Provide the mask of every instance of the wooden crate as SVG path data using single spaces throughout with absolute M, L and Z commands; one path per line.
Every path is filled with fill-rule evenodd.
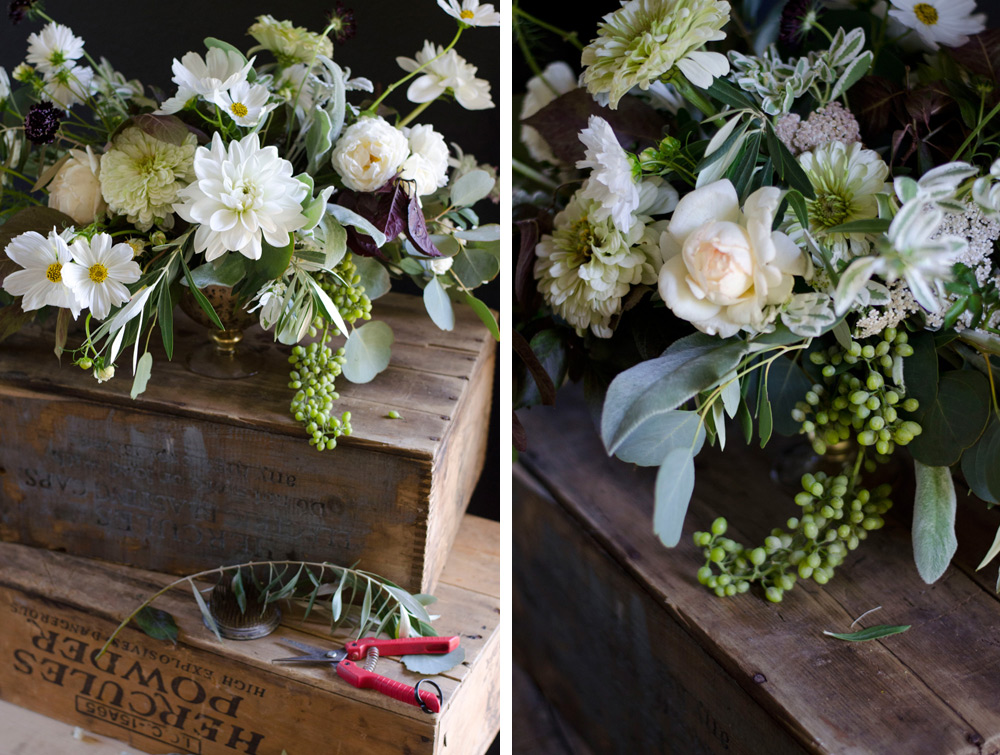
M 274 635 L 256 641 L 219 643 L 204 626 L 190 593 L 170 592 L 155 603 L 175 616 L 182 634 L 176 647 L 127 628 L 110 652 L 96 661 L 93 657 L 119 619 L 169 579 L 163 575 L 12 544 L 0 544 L 0 699 L 104 736 L 121 739 L 142 752 L 269 755 L 317 755 L 321 753 L 390 753 L 482 755 L 499 730 L 500 641 L 499 608 L 500 524 L 467 515 L 436 594 L 437 629 L 444 634 L 459 634 L 467 661 L 443 676 L 432 677 L 445 693 L 441 714 L 431 715 L 370 690 L 358 690 L 341 680 L 331 668 L 272 666 L 271 659 L 290 655 L 277 638 L 292 637 L 311 644 L 335 644 L 315 622 L 305 626 L 288 617 Z M 377 672 L 412 685 L 419 679 L 393 658 L 382 657 Z M 68 746 L 46 752 L 72 752 Z
M 531 673 L 547 697 L 596 752 L 733 753 L 979 754 L 1000 753 L 1000 640 L 1000 609 L 994 585 L 996 566 L 977 574 L 974 569 L 991 543 L 1000 517 L 975 500 L 959 502 L 959 554 L 943 578 L 931 587 L 921 581 L 912 563 L 908 507 L 901 492 L 895 517 L 848 558 L 828 585 L 798 584 L 779 605 L 766 602 L 759 593 L 718 600 L 696 582 L 696 569 L 705 562 L 690 535 L 724 513 L 734 540 L 755 543 L 797 510 L 790 495 L 769 480 L 769 460 L 731 445 L 724 455 L 699 455 L 694 498 L 680 546 L 668 551 L 650 531 L 655 470 L 636 468 L 606 457 L 589 416 L 578 397 L 560 394 L 560 408 L 522 413 L 530 447 L 514 477 L 514 586 L 515 660 Z M 850 643 L 823 636 L 823 630 L 846 632 L 854 619 L 880 605 L 882 609 L 861 624 L 912 624 L 910 631 L 878 641 Z
M 304 429 L 289 416 L 288 354 L 255 326 L 246 340 L 264 349 L 261 374 L 232 382 L 190 374 L 183 365 L 185 353 L 206 341 L 206 333 L 189 321 L 179 324 L 173 363 L 156 357 L 147 393 L 131 401 L 129 373 L 101 385 L 87 372 L 55 362 L 50 335 L 18 335 L 0 346 L 0 539 L 56 549 L 160 571 L 183 574 L 260 557 L 356 563 L 414 591 L 432 591 L 485 460 L 495 343 L 470 307 L 457 307 L 455 331 L 443 334 L 428 319 L 418 296 L 388 295 L 377 302 L 378 316 L 392 326 L 396 338 L 391 365 L 371 383 L 356 386 L 340 379 L 337 411 L 351 410 L 354 432 L 332 451 L 318 452 L 308 445 Z M 391 408 L 399 411 L 401 419 L 386 418 Z

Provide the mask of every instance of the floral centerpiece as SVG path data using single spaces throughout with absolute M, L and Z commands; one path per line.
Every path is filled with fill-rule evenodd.
M 749 443 L 767 444 L 774 433 L 801 436 L 836 469 L 806 471 L 794 500 L 801 510 L 757 545 L 727 539 L 725 518 L 693 536 L 706 558 L 697 578 L 718 596 L 737 595 L 758 584 L 768 599 L 779 602 L 799 578 L 826 584 L 848 553 L 881 526 L 892 501 L 892 485 L 870 482 L 880 465 L 907 453 L 915 471 L 912 549 L 919 574 L 928 584 L 942 576 L 956 549 L 954 475 L 960 472 L 973 492 L 990 506 L 1000 500 L 1000 424 L 996 380 L 1000 351 L 1000 281 L 996 253 L 1000 230 L 1000 85 L 1000 37 L 971 0 L 945 3 L 938 0 L 778 0 L 627 0 L 604 16 L 588 44 L 515 2 L 514 29 L 533 74 L 520 108 L 524 153 L 514 163 L 521 180 L 514 199 L 521 240 L 515 287 L 519 320 L 513 341 L 522 362 L 514 407 L 550 401 L 565 378 L 581 379 L 608 453 L 633 464 L 657 467 L 653 528 L 666 546 L 677 545 L 695 480 L 694 456 L 707 444 L 724 449 L 735 425 Z M 535 43 L 557 37 L 577 49 L 580 61 L 538 61 Z M 999 535 L 980 568 L 1000 553 Z M 528 442 L 515 424 L 515 441 Z
M 409 279 L 420 288 L 431 319 L 444 331 L 454 326 L 453 300 L 470 307 L 495 331 L 493 313 L 471 292 L 499 273 L 499 226 L 481 223 L 473 206 L 490 196 L 495 202 L 495 170 L 448 143 L 423 114 L 436 101 L 451 97 L 470 111 L 494 108 L 489 85 L 454 48 L 463 36 L 500 23 L 493 6 L 470 0 L 439 0 L 440 10 L 456 19 L 456 35 L 446 46 L 428 42 L 412 57 L 399 56 L 400 80 L 381 88 L 335 63 L 334 47 L 354 33 L 353 13 L 339 4 L 319 33 L 264 14 L 248 28 L 252 47 L 207 37 L 204 50 L 186 52 L 172 64 L 174 90 L 161 96 L 88 53 L 84 40 L 48 16 L 37 1 L 15 0 L 9 7 L 10 20 L 41 22 L 27 37 L 25 61 L 9 73 L 0 68 L 0 282 L 0 339 L 41 318 L 54 325 L 55 350 L 105 382 L 129 362 L 134 399 L 154 373 L 152 347 L 159 340 L 168 359 L 174 352 L 174 309 L 185 299 L 220 331 L 229 328 L 204 291 L 222 291 L 228 308 L 256 321 L 290 350 L 291 413 L 321 451 L 351 431 L 350 415 L 334 411 L 335 377 L 366 383 L 387 366 L 394 334 L 373 313 L 372 301 L 390 289 L 393 280 Z M 343 348 L 330 348 L 332 336 L 346 336 Z M 82 333 L 70 335 L 70 321 L 80 321 Z

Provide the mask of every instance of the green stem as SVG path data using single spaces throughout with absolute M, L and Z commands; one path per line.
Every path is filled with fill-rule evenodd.
M 995 117 L 1000 111 L 1000 103 L 986 115 L 985 119 L 981 118 L 979 123 L 975 129 L 969 135 L 956 152 L 952 159 L 953 161 L 957 161 L 967 148 L 978 135 L 991 119 Z
M 520 31 L 517 18 L 515 14 L 514 23 L 514 33 L 517 39 L 518 45 L 525 60 L 535 76 L 541 79 L 553 93 L 558 94 L 548 81 L 544 79 L 543 72 L 531 51 L 524 36 Z
M 447 46 L 438 55 L 419 66 L 414 70 L 395 82 L 389 85 L 385 90 L 362 114 L 362 116 L 376 114 L 378 106 L 388 95 L 401 85 L 421 72 L 434 62 L 441 58 L 454 47 L 466 27 L 460 24 L 455 36 Z
M 532 168 L 519 160 L 512 159 L 511 164 L 512 169 L 524 176 L 552 191 L 556 191 L 559 187 L 556 183 L 540 172 Z
M 431 105 L 436 100 L 432 100 L 427 102 L 422 103 L 415 108 L 402 120 L 397 124 L 397 128 L 402 128 L 406 126 Z
M 688 80 L 678 69 L 674 69 L 672 77 L 669 82 L 675 87 L 684 99 L 708 117 L 715 116 L 718 112 L 716 107 L 710 103 L 706 97 L 698 90 Z
M 571 44 L 579 50 L 583 50 L 584 46 L 577 37 L 577 32 L 569 32 L 542 20 L 524 11 L 516 5 L 513 8 L 514 15 L 522 17 L 529 22 L 560 37 L 562 40 Z

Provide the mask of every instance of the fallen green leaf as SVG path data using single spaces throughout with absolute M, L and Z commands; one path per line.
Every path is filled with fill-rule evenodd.
M 911 625 L 898 625 L 894 626 L 886 625 L 877 625 L 852 633 L 837 633 L 826 631 L 822 634 L 842 640 L 858 642 L 872 640 L 904 632 L 911 628 Z

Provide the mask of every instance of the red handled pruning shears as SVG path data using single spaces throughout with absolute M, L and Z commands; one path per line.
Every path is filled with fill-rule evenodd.
M 440 712 L 442 693 L 437 684 L 429 680 L 422 680 L 414 687 L 375 673 L 374 668 L 381 653 L 387 655 L 430 654 L 446 654 L 458 648 L 460 637 L 447 637 L 424 637 L 384 640 L 370 637 L 348 642 L 342 649 L 326 650 L 285 638 L 278 638 L 282 642 L 305 652 L 305 655 L 275 659 L 271 663 L 296 664 L 334 664 L 339 676 L 356 687 L 374 689 L 397 700 L 417 706 L 428 713 Z M 424 683 L 437 688 L 437 695 L 428 690 L 419 690 Z M 363 666 L 355 663 L 364 656 L 366 660 Z

